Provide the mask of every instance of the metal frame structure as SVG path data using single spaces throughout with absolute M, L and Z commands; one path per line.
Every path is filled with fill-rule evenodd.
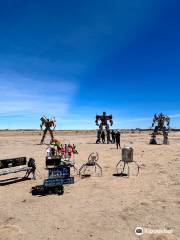
M 99 156 L 97 152 L 94 152 L 90 154 L 88 158 L 88 161 L 81 166 L 79 170 L 79 175 L 82 176 L 82 172 L 83 170 L 83 175 L 85 175 L 86 170 L 90 167 L 94 167 L 94 170 L 96 174 L 97 166 L 100 170 L 101 175 L 102 177 L 102 170 L 101 166 L 96 162 L 99 160 Z

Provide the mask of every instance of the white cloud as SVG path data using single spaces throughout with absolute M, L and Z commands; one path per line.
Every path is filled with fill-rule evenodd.
M 0 114 L 10 116 L 15 114 L 24 115 L 22 116 L 28 115 L 37 114 L 41 115 L 42 114 L 62 115 L 66 113 L 71 103 L 72 98 L 77 90 L 77 85 L 69 81 L 62 80 L 56 81 L 51 80 L 47 81 L 41 81 L 20 76 L 15 74 L 11 75 L 4 75 L 0 74 Z

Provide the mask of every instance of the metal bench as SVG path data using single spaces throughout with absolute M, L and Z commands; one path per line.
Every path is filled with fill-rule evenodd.
M 28 172 L 33 169 L 33 167 L 30 163 L 30 162 L 26 160 L 28 159 L 25 157 L 20 157 L 16 158 L 4 159 L 0 160 L 0 176 L 9 174 L 14 173 L 22 172 L 23 171 L 27 173 Z

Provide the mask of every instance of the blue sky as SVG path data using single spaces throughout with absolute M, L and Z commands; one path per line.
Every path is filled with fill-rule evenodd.
M 156 112 L 164 112 L 172 117 L 171 126 L 180 128 L 180 80 L 180 17 L 179 13 L 180 5 L 179 0 L 112 0 L 86 1 L 78 0 L 74 1 L 42 0 L 0 0 L 0 30 L 1 34 L 0 43 L 0 128 L 38 128 L 40 115 L 44 114 L 49 117 L 56 116 L 58 129 L 95 129 L 95 115 L 104 111 L 113 114 L 115 128 L 151 127 L 152 115 Z

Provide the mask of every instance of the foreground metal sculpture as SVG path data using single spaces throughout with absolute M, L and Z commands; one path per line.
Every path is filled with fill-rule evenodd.
M 64 192 L 64 186 L 62 185 L 69 184 L 74 184 L 74 177 L 71 177 L 70 174 L 70 166 L 64 165 L 64 164 L 62 165 L 57 166 L 59 167 L 48 168 L 48 178 L 44 180 L 43 184 L 42 185 L 38 185 L 34 187 L 32 187 L 32 195 L 42 195 L 55 194 L 62 195 Z
M 139 168 L 140 168 L 136 161 L 133 160 L 133 148 L 129 147 L 123 147 L 122 150 L 122 159 L 117 163 L 116 167 L 117 173 L 113 175 L 116 176 L 125 176 L 129 177 L 130 173 L 130 163 L 131 165 L 131 169 L 132 167 L 134 171 L 133 171 L 135 176 L 137 176 L 139 173 Z M 134 163 L 134 167 L 133 165 Z
M 95 154 L 94 152 L 90 154 L 88 158 L 88 161 L 81 166 L 79 170 L 79 175 L 82 176 L 82 175 L 84 176 L 86 175 L 86 171 L 90 168 L 88 167 L 94 167 L 95 172 L 96 174 L 97 167 L 99 168 L 101 176 L 102 176 L 102 169 L 101 167 L 97 162 L 99 158 L 99 156 L 97 152 Z M 83 175 L 82 173 L 83 171 Z
M 63 155 L 59 155 L 58 151 L 57 153 L 57 148 L 54 148 L 53 147 L 52 144 L 48 150 L 46 160 L 45 165 L 46 163 L 46 168 L 48 171 L 48 178 L 44 180 L 43 184 L 32 187 L 32 195 L 42 195 L 55 194 L 62 195 L 64 192 L 64 186 L 62 185 L 70 184 L 74 184 L 74 178 L 71 174 L 71 167 L 73 167 L 77 172 L 77 170 L 71 161 L 69 157 L 67 158 L 69 159 L 65 159 Z M 56 142 L 54 146 L 54 147 L 58 147 L 58 143 Z M 52 152 L 52 149 L 56 150 Z
M 43 130 L 43 134 L 40 144 L 44 144 L 43 143 L 47 132 L 48 130 L 51 136 L 51 140 L 53 140 L 54 136 L 53 135 L 53 131 L 55 130 L 56 126 L 56 120 L 55 118 L 49 119 L 44 116 L 39 120 L 41 120 L 41 124 L 40 125 L 41 130 Z M 44 126 L 44 131 L 43 129 Z
M 163 139 L 163 144 L 169 144 L 168 135 L 170 122 L 170 118 L 166 115 L 165 115 L 162 113 L 158 114 L 155 114 L 153 119 L 152 128 L 155 126 L 155 127 L 152 134 L 151 135 L 150 144 L 157 144 L 156 137 L 159 133 L 160 132 L 164 133 L 163 134 L 164 140 Z
M 102 115 L 96 115 L 96 119 L 95 122 L 98 127 L 99 125 L 99 128 L 97 132 L 97 139 L 96 143 L 100 143 L 101 142 L 101 138 L 102 138 L 102 142 L 105 143 L 105 135 L 107 138 L 107 143 L 110 143 L 111 142 L 110 137 L 110 131 L 108 121 L 109 121 L 111 127 L 113 124 L 112 115 L 106 115 L 106 111 L 105 113 L 104 111 Z M 100 125 L 99 122 L 99 121 L 101 121 Z

